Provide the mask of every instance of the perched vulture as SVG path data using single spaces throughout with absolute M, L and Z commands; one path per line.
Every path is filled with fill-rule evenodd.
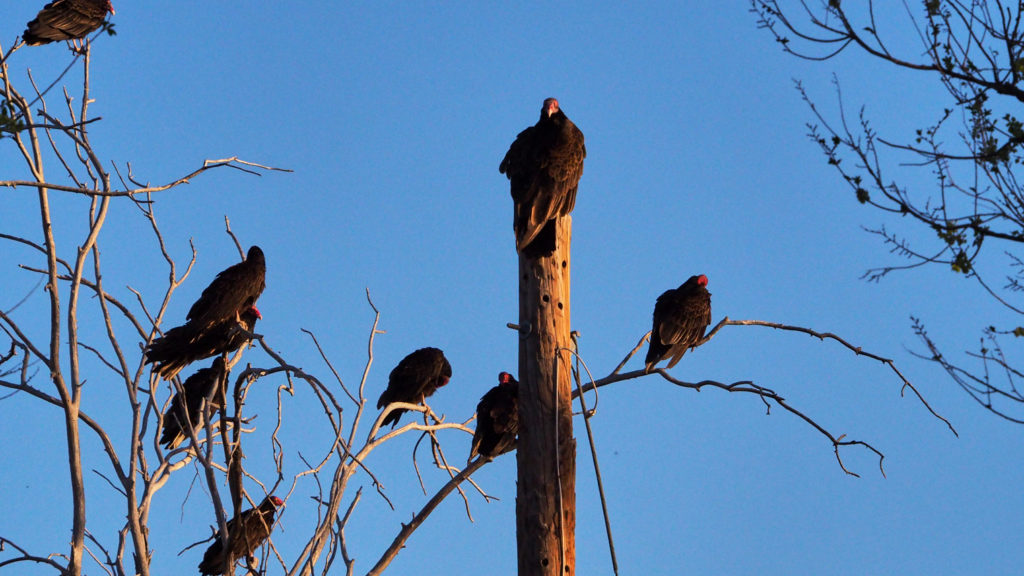
M 406 356 L 390 373 L 388 387 L 381 395 L 377 403 L 377 408 L 381 409 L 395 402 L 422 403 L 438 389 L 448 383 L 452 375 L 452 367 L 440 349 L 427 347 L 415 351 Z M 382 425 L 396 425 L 405 409 L 396 409 L 387 416 Z
M 248 344 L 249 339 L 246 333 L 252 333 L 257 320 L 262 318 L 258 308 L 251 306 L 242 313 L 240 323 L 233 318 L 224 320 L 205 330 L 200 331 L 190 323 L 172 329 L 152 342 L 145 352 L 145 363 L 156 363 L 155 371 L 165 379 L 170 380 L 182 369 L 192 362 L 220 354 L 233 352 Z M 243 333 L 239 328 L 245 329 Z
M 102 25 L 108 12 L 114 15 L 114 10 L 109 0 L 55 0 L 45 5 L 35 19 L 29 22 L 22 36 L 26 44 L 34 46 L 62 40 L 78 40 L 83 39 Z
M 265 257 L 259 246 L 251 246 L 244 261 L 233 265 L 220 272 L 192 306 L 187 315 L 187 320 L 201 328 L 207 328 L 223 320 L 233 318 L 237 321 L 242 312 L 255 304 L 265 287 Z
M 687 350 L 699 343 L 711 321 L 711 295 L 706 288 L 709 279 L 704 275 L 690 277 L 686 282 L 676 289 L 670 289 L 657 298 L 653 316 L 653 324 L 648 352 L 645 361 L 647 372 L 651 371 L 657 363 L 666 358 L 672 358 L 666 368 L 673 368 Z
M 536 124 L 523 130 L 512 143 L 498 170 L 509 178 L 514 207 L 514 226 L 517 250 L 530 257 L 547 256 L 555 250 L 555 220 L 570 213 L 574 207 L 578 184 L 583 171 L 583 164 L 586 153 L 583 134 L 562 112 L 556 99 L 549 98 L 544 101 L 540 118 Z
M 225 404 L 225 391 L 221 384 L 225 375 L 226 367 L 223 357 L 217 357 L 211 367 L 200 369 L 182 384 L 183 393 L 177 393 L 172 399 L 170 408 L 164 417 L 160 443 L 170 450 L 175 448 L 188 438 L 187 423 L 191 423 L 192 427 L 198 433 L 204 425 L 202 406 L 203 400 L 209 396 L 211 415 Z
M 218 531 L 215 541 L 210 545 L 198 567 L 201 574 L 206 575 L 219 576 L 225 573 L 234 562 L 241 558 L 251 556 L 254 552 L 269 536 L 273 528 L 275 512 L 284 502 L 276 496 L 267 496 L 257 508 L 244 511 L 239 515 L 240 530 L 233 519 L 226 524 L 230 537 L 230 554 L 225 554 L 223 543 L 221 539 L 222 534 Z
M 251 332 L 256 318 L 262 318 L 254 305 L 265 287 L 265 261 L 263 251 L 254 245 L 249 250 L 245 260 L 220 272 L 192 306 L 188 313 L 186 324 L 168 331 L 164 336 L 152 342 L 146 352 L 146 363 L 158 363 L 157 372 L 166 379 L 170 379 L 186 365 L 196 360 L 236 349 L 245 343 L 245 337 L 238 334 L 234 327 L 239 324 Z
M 474 433 L 469 460 L 473 459 L 477 454 L 489 458 L 494 458 L 512 449 L 515 443 L 519 425 L 518 414 L 518 383 L 512 375 L 502 371 L 499 375 L 499 385 L 492 388 L 482 397 L 477 407 L 477 425 Z

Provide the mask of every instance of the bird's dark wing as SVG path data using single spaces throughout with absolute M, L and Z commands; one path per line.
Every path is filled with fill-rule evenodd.
M 567 216 L 573 210 L 579 181 L 583 173 L 583 167 L 586 154 L 583 134 L 572 122 L 565 118 L 562 130 L 562 139 L 560 145 L 552 149 L 545 169 L 551 182 L 557 202 L 557 216 Z
M 472 443 L 469 459 L 471 460 L 478 454 L 489 457 L 495 457 L 507 451 L 513 445 L 518 429 L 518 392 L 516 384 L 494 386 L 481 399 L 477 407 L 477 424 Z
M 274 523 L 275 511 L 273 504 L 265 500 L 258 509 L 248 510 L 249 514 L 242 520 L 243 530 L 236 535 L 232 548 L 233 558 L 240 558 L 250 555 L 269 538 Z
M 471 460 L 478 454 L 489 455 L 490 449 L 494 443 L 494 424 L 492 414 L 492 408 L 495 404 L 497 395 L 500 394 L 500 387 L 496 386 L 486 392 L 479 402 L 476 410 L 477 418 L 477 424 L 475 429 L 470 451 L 469 460 Z
M 28 45 L 38 45 L 63 40 L 82 39 L 101 25 L 105 19 L 108 12 L 106 0 L 56 0 L 45 5 L 34 20 L 30 21 L 22 37 Z
M 664 358 L 671 348 L 671 341 L 663 340 L 663 327 L 668 321 L 668 317 L 675 301 L 676 289 L 670 289 L 661 294 L 657 299 L 653 314 L 653 319 L 649 347 L 645 360 L 648 370 Z
M 490 417 L 493 423 L 493 428 L 496 433 L 503 435 L 515 435 L 518 430 L 518 419 L 517 398 L 508 394 L 504 389 L 503 393 L 498 403 L 491 407 L 490 411 Z
M 506 175 L 511 182 L 511 193 L 513 200 L 518 202 L 522 197 L 526 186 L 532 175 L 531 167 L 534 163 L 534 143 L 533 145 L 535 126 L 530 126 L 519 133 L 507 152 L 499 167 L 499 172 Z
M 239 325 L 233 316 L 206 327 L 188 321 L 184 326 L 173 328 L 149 344 L 145 352 L 145 363 L 156 363 L 155 371 L 166 380 L 171 379 L 187 365 L 200 359 L 237 350 L 248 343 L 248 335 L 237 329 Z M 241 313 L 241 327 L 251 334 L 257 319 L 256 313 L 250 309 Z
M 672 347 L 671 353 L 672 359 L 666 367 L 671 368 L 679 361 L 686 351 L 693 347 L 703 338 L 705 331 L 711 320 L 710 297 L 706 290 L 700 288 L 698 292 L 681 296 L 662 323 L 659 330 L 662 341 Z

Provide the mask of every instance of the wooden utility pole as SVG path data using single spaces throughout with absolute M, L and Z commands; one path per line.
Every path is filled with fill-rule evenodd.
M 571 414 L 570 263 L 571 217 L 567 216 L 557 220 L 556 249 L 552 256 L 530 259 L 520 254 L 519 261 L 520 342 L 519 347 L 519 415 L 517 508 L 518 576 L 573 576 L 575 570 L 575 440 L 573 436 Z

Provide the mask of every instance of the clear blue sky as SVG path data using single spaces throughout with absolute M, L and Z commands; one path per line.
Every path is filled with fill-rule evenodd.
M 268 273 L 258 329 L 285 358 L 331 380 L 302 328 L 314 331 L 347 384 L 359 382 L 372 315 L 363 293 L 368 287 L 383 316 L 367 393 L 375 401 L 392 367 L 409 351 L 428 345 L 443 347 L 454 367 L 452 383 L 431 399 L 434 410 L 464 420 L 501 370 L 515 371 L 517 338 L 504 324 L 516 320 L 516 264 L 507 181 L 496 168 L 516 133 L 536 121 L 543 98 L 554 95 L 586 136 L 588 153 L 573 220 L 573 326 L 583 334 L 582 353 L 595 375 L 607 375 L 649 327 L 655 297 L 698 272 L 709 276 L 714 318 L 762 319 L 832 331 L 896 363 L 960 433 L 958 440 L 912 397 L 900 398 L 900 383 L 886 368 L 829 342 L 763 328 L 728 328 L 673 369 L 681 380 L 750 380 L 771 388 L 833 432 L 869 442 L 886 454 L 884 479 L 871 452 L 850 448 L 842 456 L 859 479 L 843 474 L 826 439 L 797 418 L 749 396 L 676 389 L 655 376 L 603 388 L 594 421 L 622 574 L 1012 574 L 1024 563 L 1017 537 L 1024 528 L 1024 429 L 998 420 L 975 405 L 938 368 L 907 353 L 922 348 L 911 331 L 909 314 L 920 316 L 950 355 L 976 346 L 980 328 L 1003 318 L 974 285 L 943 270 L 919 270 L 870 284 L 858 279 L 866 268 L 899 262 L 860 226 L 900 225 L 860 206 L 805 136 L 810 114 L 792 85 L 799 77 L 827 109 L 833 109 L 832 71 L 842 80 L 847 99 L 904 138 L 946 104 L 925 75 L 899 74 L 858 56 L 813 65 L 783 55 L 742 3 L 594 5 L 473 3 L 116 3 L 116 37 L 99 39 L 93 47 L 93 142 L 102 158 L 131 166 L 141 180 L 158 184 L 195 169 L 204 159 L 234 156 L 295 171 L 256 177 L 225 169 L 158 196 L 157 213 L 172 255 L 185 260 L 192 238 L 200 254 L 192 279 L 175 297 L 167 321 L 176 325 L 213 274 L 238 258 L 222 224 L 225 214 L 244 245 L 259 244 L 266 253 Z M 21 397 L 0 402 L 0 483 L 7 503 L 0 530 L 37 553 L 65 552 L 70 519 L 58 413 Z M 469 495 L 475 523 L 468 522 L 461 499 L 451 497 L 410 541 L 388 573 L 507 574 L 515 571 L 515 457 L 505 455 L 475 477 L 500 503 Z M 364 574 L 424 500 L 410 460 L 412 435 L 375 452 L 368 464 L 385 482 L 394 512 L 368 486 L 348 530 L 350 552 Z M 202 549 L 176 553 L 207 534 L 214 521 L 194 471 L 184 470 L 160 493 L 152 524 L 155 574 L 193 574 Z M 131 301 L 126 285 L 144 291 L 147 305 L 157 307 L 166 275 L 145 222 L 128 202 L 118 202 L 100 240 L 108 289 Z M 577 574 L 611 574 L 589 453 L 579 437 Z M 319 455 L 328 439 L 312 394 L 302 389 L 284 403 L 289 472 L 302 469 L 294 450 Z M 256 386 L 247 408 L 258 417 L 245 464 L 257 475 L 269 471 L 276 379 Z M 306 479 L 292 493 L 273 540 L 287 558 L 304 540 L 315 486 Z M 129 422 L 123 388 L 96 370 L 86 386 L 85 409 L 114 429 Z M 90 524 L 108 548 L 124 510 L 101 478 L 88 474 Z M 6 309 L 32 289 L 38 278 L 13 266 L 39 259 L 9 245 L 0 251 L 0 306 Z M 5 190 L 0 229 L 39 238 L 32 190 Z M 18 51 L 9 64 L 48 83 L 71 57 L 61 44 Z M 0 8 L 5 49 L 43 2 L 18 0 Z M 83 200 L 56 195 L 65 258 L 81 225 Z M 8 141 L 0 142 L 0 180 L 25 175 Z M 469 449 L 467 435 L 446 434 L 449 458 L 462 462 Z M 430 493 L 443 484 L 444 474 L 422 465 Z M 254 349 L 245 360 L 268 367 L 272 360 Z M 45 305 L 38 288 L 21 313 Z M 99 467 L 104 458 L 92 440 L 87 447 Z

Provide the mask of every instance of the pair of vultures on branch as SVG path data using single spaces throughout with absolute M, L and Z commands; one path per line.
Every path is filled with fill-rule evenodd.
M 487 392 L 481 399 L 477 407 L 477 425 L 471 446 L 469 460 L 478 455 L 489 458 L 493 458 L 513 448 L 518 430 L 518 383 L 512 375 L 502 371 L 499 375 L 499 384 Z M 395 402 L 422 403 L 438 389 L 448 383 L 452 375 L 451 365 L 439 348 L 426 347 L 415 351 L 407 356 L 391 371 L 387 388 L 378 399 L 377 408 L 382 409 Z M 394 407 L 384 419 L 382 425 L 391 424 L 393 428 L 407 409 Z
M 209 404 L 209 413 L 224 406 L 227 375 L 226 355 L 248 344 L 257 319 L 262 317 L 255 305 L 265 286 L 265 259 L 261 248 L 252 246 L 244 261 L 221 271 L 188 311 L 186 324 L 170 330 L 146 347 L 145 362 L 156 364 L 153 371 L 169 381 L 191 362 L 217 355 L 211 367 L 200 369 L 186 380 L 164 418 L 161 443 L 172 449 L 183 443 L 190 430 L 202 429 L 204 401 Z M 546 99 L 538 123 L 520 133 L 502 162 L 499 170 L 509 176 L 515 207 L 514 226 L 518 251 L 531 258 L 546 256 L 555 251 L 555 221 L 572 210 L 585 152 L 582 134 L 560 109 L 555 99 Z M 644 364 L 647 372 L 663 359 L 671 358 L 668 367 L 673 367 L 687 350 L 700 342 L 711 319 L 707 276 L 693 276 L 678 288 L 661 294 L 655 306 L 650 345 Z M 518 383 L 510 373 L 501 372 L 498 385 L 488 391 L 477 404 L 477 423 L 469 457 L 493 458 L 514 448 L 518 427 Z M 239 558 L 247 557 L 270 536 L 276 510 L 285 503 L 271 494 L 258 507 L 246 510 L 228 524 L 227 551 L 220 532 L 205 553 L 199 568 L 202 574 L 222 574 Z M 388 386 L 377 401 L 378 410 L 396 402 L 420 403 L 450 381 L 453 369 L 441 350 L 429 347 L 410 353 L 390 372 Z M 381 423 L 395 426 L 407 409 L 394 407 Z

